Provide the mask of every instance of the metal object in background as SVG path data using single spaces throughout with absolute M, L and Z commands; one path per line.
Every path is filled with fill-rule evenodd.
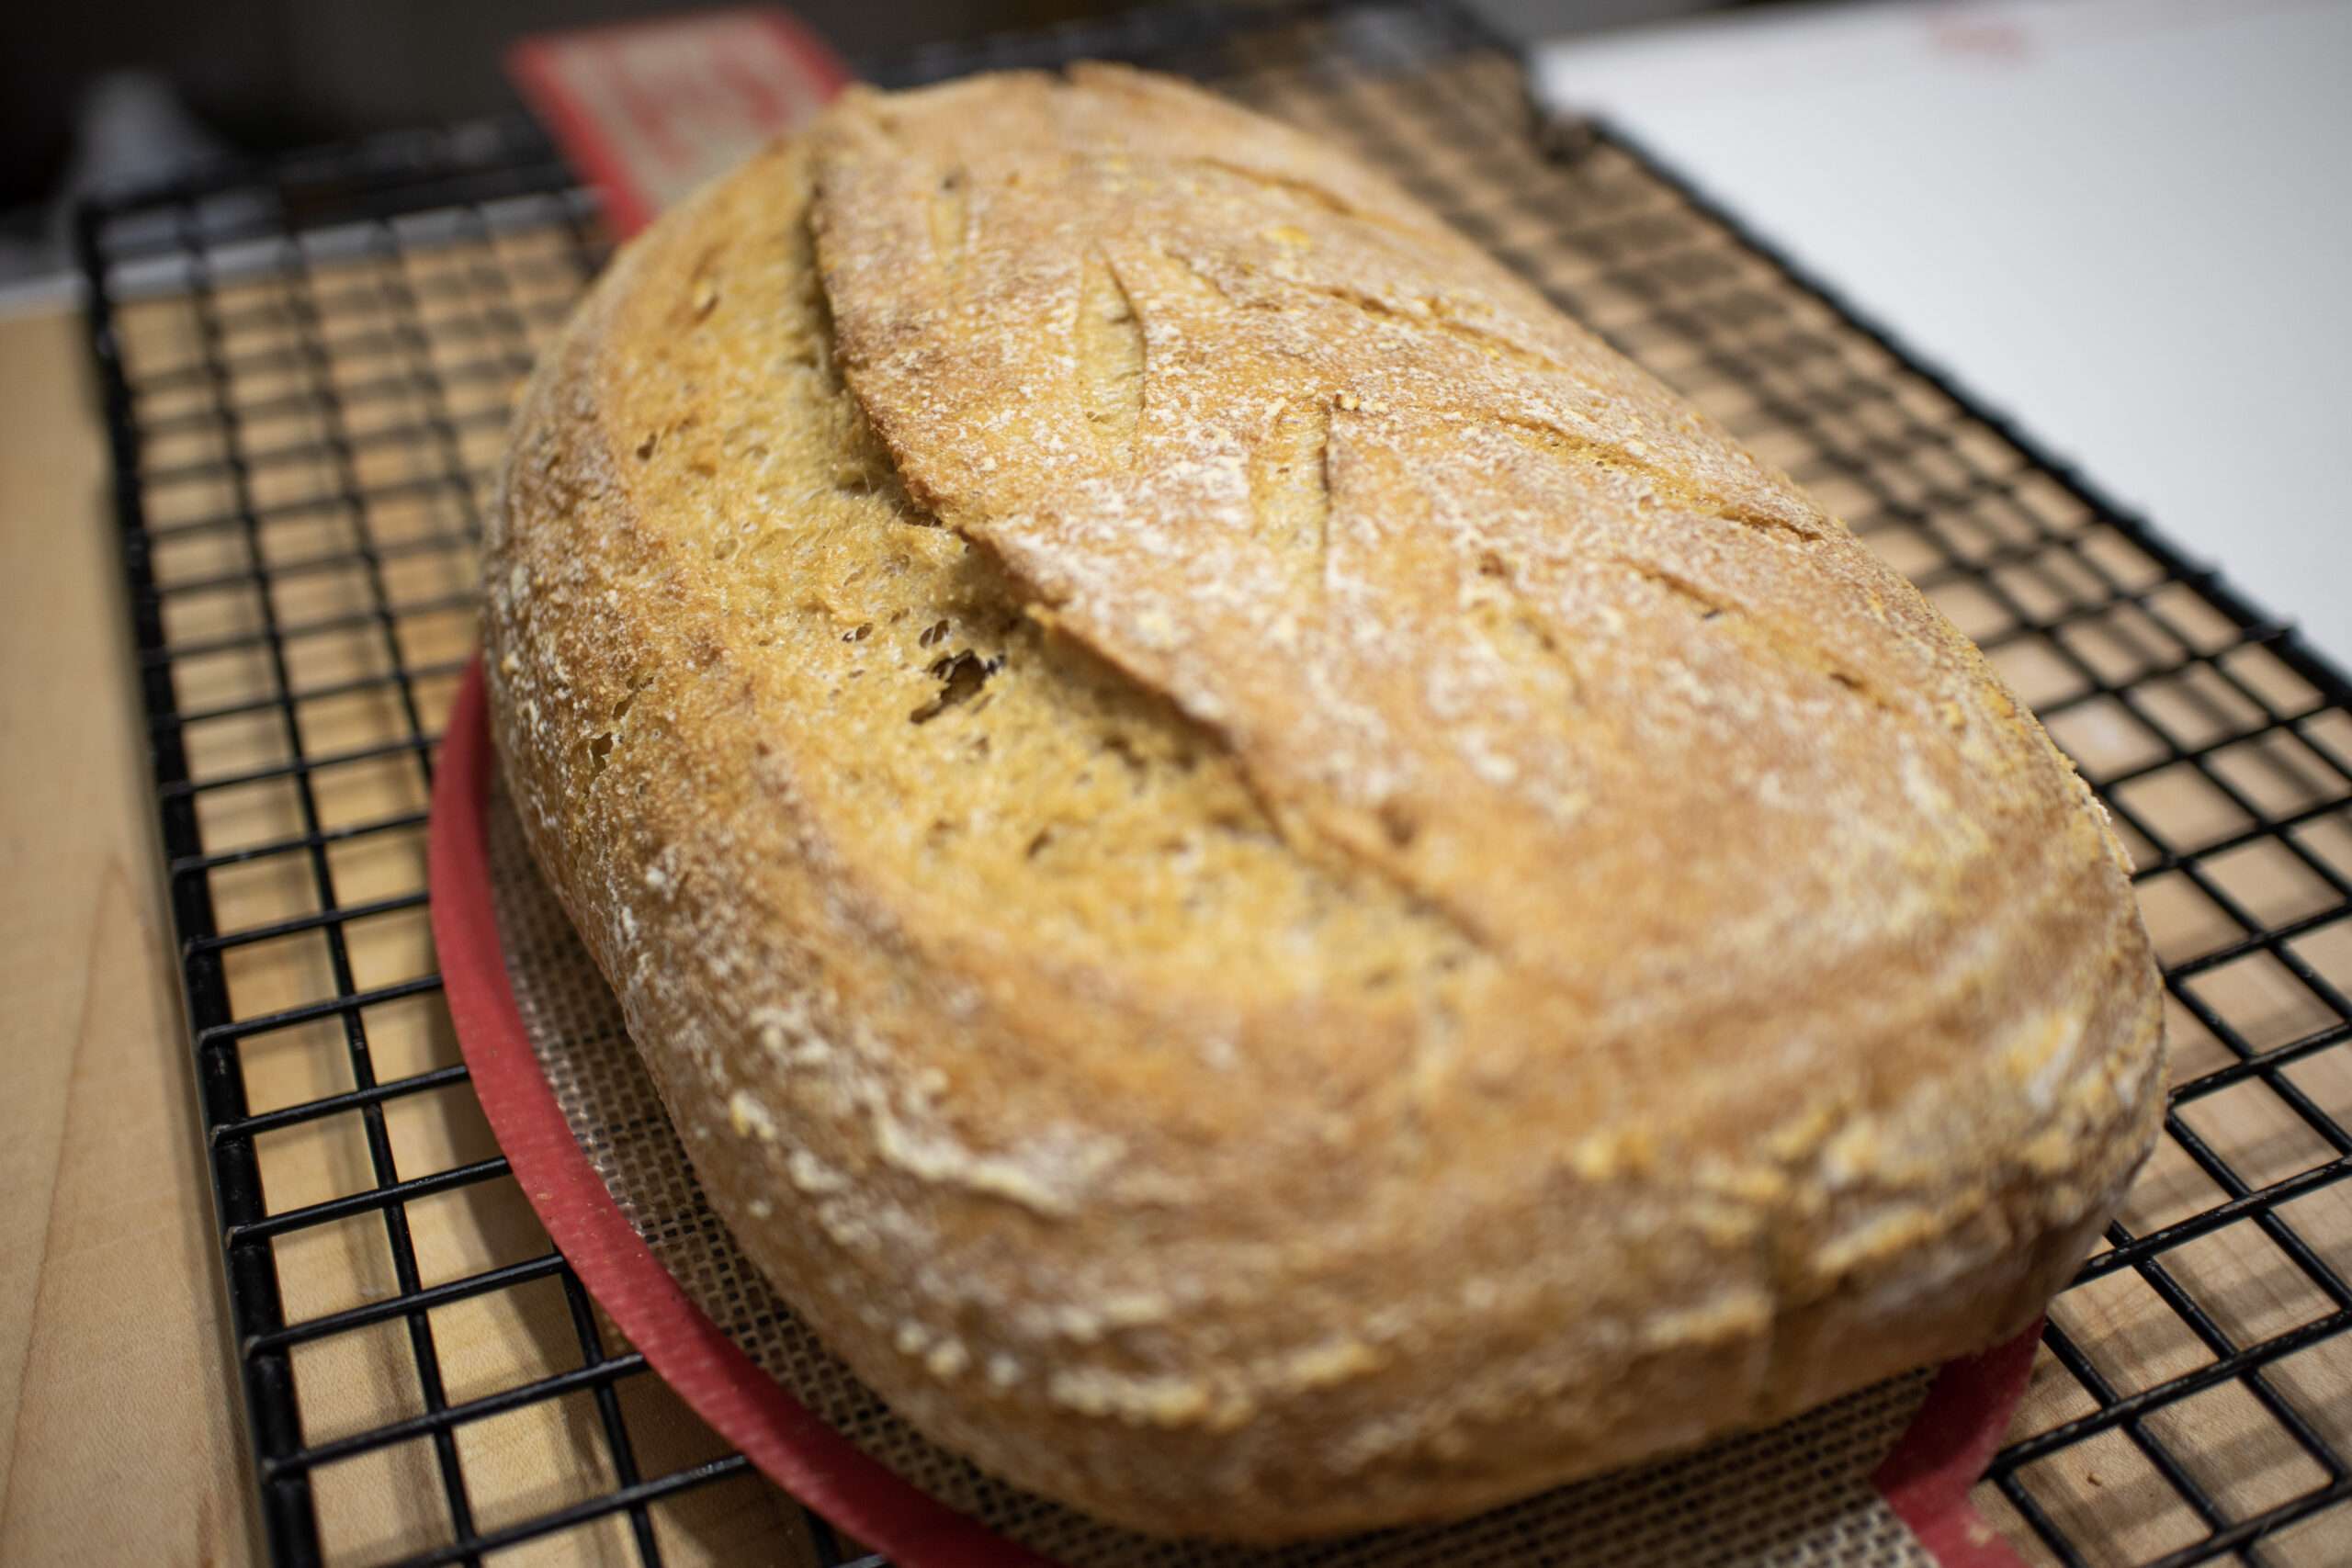
M 657 1389 L 519 1208 L 503 1158 L 465 1127 L 470 1092 L 447 1036 L 423 926 L 422 817 L 443 712 L 472 637 L 472 570 L 485 482 L 514 387 L 603 254 L 593 205 L 530 126 L 510 123 L 373 142 L 86 206 L 76 228 L 107 423 L 161 829 L 263 1529 L 273 1562 L 454 1562 L 571 1530 L 649 1564 L 703 1550 L 717 1525 L 677 1533 L 681 1512 L 748 1472 L 642 1413 Z M 1233 14 L 1185 7 L 927 52 L 868 74 L 893 85 L 989 67 L 1107 56 L 1185 72 L 1351 144 L 1817 493 L 1951 613 L 2082 762 L 2126 831 L 2166 969 L 2177 1063 L 2166 1140 L 2139 1192 L 2052 1315 L 2038 1398 L 1987 1481 L 2020 1537 L 2059 1562 L 2322 1562 L 2314 1528 L 2346 1528 L 2352 1451 L 2340 1399 L 2352 1319 L 2340 1180 L 2352 1173 L 2341 1086 L 2352 1055 L 2352 687 L 2303 644 L 1864 323 L 1605 128 L 1544 129 L 1526 106 L 1517 62 L 1453 11 L 1387 6 Z M 2091 1452 L 2150 1489 L 2132 1512 L 2184 1521 L 2149 1551 L 2082 1536 L 2079 1499 L 2053 1478 Z M 536 1488 L 481 1434 L 561 1409 L 567 1469 Z M 532 1326 L 534 1356 L 484 1373 L 463 1317 Z M 2285 1310 L 2249 1314 L 2231 1292 L 2251 1247 Z M 2177 1417 L 2222 1390 L 2243 1408 L 2217 1443 Z M 826 1564 L 857 1552 L 809 1517 L 789 1549 Z M 2122 1287 L 2165 1350 L 2106 1330 Z

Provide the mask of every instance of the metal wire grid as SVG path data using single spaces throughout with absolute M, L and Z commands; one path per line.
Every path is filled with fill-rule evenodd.
M 503 1175 L 494 1154 L 402 1177 L 388 1110 L 465 1081 L 454 1059 L 386 1076 L 370 1032 L 390 1006 L 438 990 L 429 971 L 374 984 L 355 961 L 355 931 L 424 907 L 419 841 L 447 683 L 463 666 L 483 462 L 539 340 L 603 258 L 592 208 L 536 130 L 518 125 L 380 143 L 345 160 L 285 164 L 263 183 L 224 182 L 85 211 L 78 229 L 107 410 L 162 825 L 265 1534 L 276 1561 L 320 1562 L 323 1546 L 312 1479 L 322 1468 L 417 1438 L 430 1445 L 450 1539 L 414 1562 L 460 1561 L 600 1515 L 619 1513 L 642 1560 L 661 1561 L 650 1507 L 746 1468 L 729 1456 L 645 1478 L 616 1388 L 643 1363 L 609 1340 L 578 1280 L 552 1251 L 436 1280 L 421 1273 L 410 1212 L 418 1201 Z M 607 1495 L 492 1529 L 478 1519 L 457 1437 L 463 1425 L 575 1391 L 592 1398 L 614 1485 Z M 578 1356 L 568 1371 L 469 1401 L 449 1398 L 435 1342 L 436 1310 L 545 1279 L 558 1282 Z M 322 1442 L 306 1435 L 295 1370 L 301 1349 L 379 1324 L 398 1324 L 409 1341 L 421 1409 Z M 307 1316 L 287 1313 L 280 1241 L 351 1217 L 379 1217 L 392 1280 L 382 1298 Z M 366 1147 L 365 1186 L 316 1202 L 271 1203 L 264 1177 L 272 1134 L 355 1117 Z M 255 1110 L 243 1053 L 254 1041 L 318 1021 L 338 1033 L 345 1088 Z M 235 957 L 315 934 L 332 988 L 297 1005 L 257 1010 L 236 993 Z M 299 864 L 309 908 L 253 924 L 221 918 L 215 894 L 239 868 Z M 355 900 L 339 886 L 338 851 L 404 835 L 413 853 L 398 891 Z M 277 784 L 289 789 L 294 829 L 240 842 L 234 813 L 207 818 L 206 802 Z M 186 340 L 171 365 L 142 362 L 137 313 L 160 299 L 184 308 Z M 322 747 L 332 705 L 389 701 L 356 746 Z M 326 783 L 387 765 L 405 777 L 365 780 L 376 808 L 341 812 Z M 411 258 L 435 252 L 465 258 L 463 274 L 418 272 Z M 206 768 L 192 739 L 245 757 L 226 771 Z M 336 591 L 316 614 L 288 604 L 321 581 Z M 190 686 L 227 686 L 226 701 L 191 701 Z M 844 1555 L 813 1525 L 822 1562 Z
M 91 206 L 79 220 L 167 864 L 264 1531 L 275 1561 L 468 1562 L 532 1542 L 650 1563 L 695 1557 L 732 1538 L 695 1499 L 752 1487 L 744 1463 L 654 1406 L 662 1393 L 519 1204 L 448 1043 L 424 927 L 421 829 L 440 721 L 471 638 L 472 559 L 483 482 L 514 383 L 604 252 L 593 206 L 528 126 L 413 137 Z M 2166 1143 L 2099 1253 L 2055 1308 L 2026 1413 L 1981 1493 L 2029 1551 L 2057 1562 L 2328 1562 L 2352 1529 L 2352 1294 L 2346 1290 L 2352 1111 L 2352 695 L 2341 674 L 1989 412 L 1917 364 L 1618 137 L 1589 126 L 1546 133 L 1523 104 L 1517 67 L 1448 10 L 1381 7 L 1250 15 L 1163 10 L 923 55 L 872 76 L 895 83 L 1092 55 L 1184 69 L 1350 142 L 1819 494 L 1955 615 L 2086 767 L 2130 839 L 2166 972 L 2177 1062 Z M 476 1438 L 502 1422 L 560 1407 L 579 1451 L 561 1484 L 521 1486 Z M 798 1510 L 759 1516 L 803 1561 L 837 1564 L 859 1551 Z M 536 1356 L 485 1375 L 465 1317 L 503 1311 L 489 1329 L 536 1335 Z M 396 1390 L 358 1413 L 337 1413 L 346 1387 Z M 397 1342 L 372 1362 L 342 1352 L 372 1335 Z M 353 1534 L 340 1521 L 390 1507 L 394 1523 Z

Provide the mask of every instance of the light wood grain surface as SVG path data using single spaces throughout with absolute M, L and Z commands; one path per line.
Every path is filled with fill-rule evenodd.
M 130 681 L 127 624 L 78 322 L 62 313 L 0 321 L 0 752 L 7 775 L 0 801 L 0 1562 L 209 1563 L 243 1562 L 251 1534 L 220 1325 L 209 1194 L 198 1156 L 187 1065 Z

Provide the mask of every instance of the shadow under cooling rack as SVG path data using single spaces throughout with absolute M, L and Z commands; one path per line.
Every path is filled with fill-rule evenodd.
M 533 127 L 511 122 L 390 139 L 91 206 L 78 230 L 108 426 L 144 708 L 262 1526 L 275 1562 L 473 1562 L 508 1546 L 562 1541 L 591 1560 L 846 1562 L 861 1552 L 750 1473 L 650 1376 L 552 1251 L 487 1133 L 450 1034 L 426 928 L 423 831 L 437 739 L 473 635 L 475 541 L 510 397 L 606 250 L 595 209 Z M 2101 1248 L 2054 1307 L 2031 1390 L 1979 1499 L 2030 1560 L 2072 1563 L 2245 1562 L 2279 1568 L 2352 1558 L 2352 691 L 2304 645 L 1801 276 L 1616 134 L 1533 118 L 1518 62 L 1449 10 L 1159 11 L 923 54 L 868 74 L 897 85 L 989 66 L 1114 56 L 1182 71 L 1355 149 L 1808 487 L 1970 633 L 2100 790 L 2129 844 L 2165 975 L 2176 1066 L 2165 1138 Z

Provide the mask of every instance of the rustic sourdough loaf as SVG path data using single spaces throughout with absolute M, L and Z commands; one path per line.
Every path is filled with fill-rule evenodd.
M 2018 1329 L 2069 1271 L 2150 1143 L 2162 1093 L 2158 993 L 2119 849 L 2095 801 L 1964 637 L 1804 495 L 1385 182 L 1320 144 L 1163 78 L 1086 67 L 847 99 L 628 246 L 538 371 L 520 417 L 488 551 L 487 674 L 498 747 L 534 851 L 614 986 L 715 1203 L 785 1296 L 910 1421 L 1008 1479 L 1141 1529 L 1272 1539 L 1458 1513 L 1781 1415 Z

